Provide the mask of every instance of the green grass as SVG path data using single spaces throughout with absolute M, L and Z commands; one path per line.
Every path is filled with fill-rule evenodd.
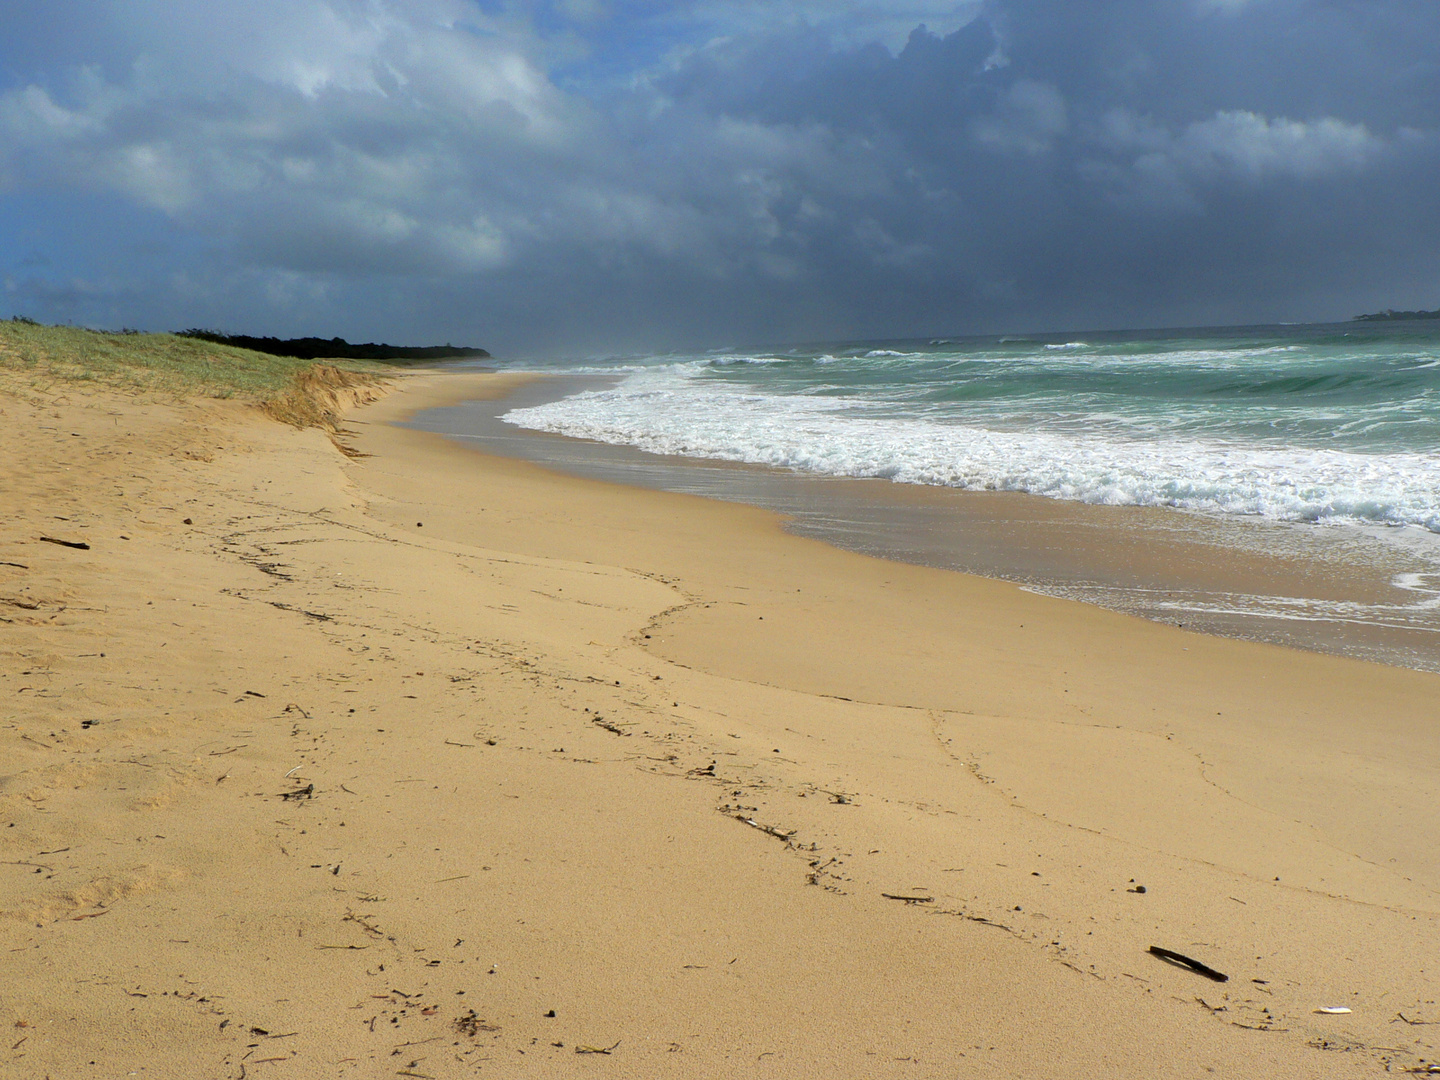
M 315 361 L 274 356 L 164 333 L 113 333 L 68 326 L 48 326 L 21 320 L 0 320 L 0 389 L 40 391 L 63 384 L 87 384 L 125 389 L 166 397 L 193 397 L 234 398 L 262 404 L 285 396 L 295 388 L 298 377 L 315 366 Z M 329 365 L 358 374 L 376 376 L 393 370 L 377 362 L 327 361 Z

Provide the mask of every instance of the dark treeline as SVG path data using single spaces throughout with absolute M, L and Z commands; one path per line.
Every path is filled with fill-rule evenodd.
M 1391 309 L 1383 312 L 1358 315 L 1354 317 L 1353 321 L 1365 321 L 1369 322 L 1382 321 L 1434 320 L 1440 320 L 1440 309 L 1428 311 L 1421 310 L 1411 311 L 1399 311 Z
M 488 358 L 490 354 L 485 349 L 447 345 L 441 346 L 409 347 L 372 343 L 350 343 L 341 338 L 324 339 L 313 337 L 290 339 L 223 334 L 215 331 L 194 328 L 180 331 L 178 335 L 269 354 L 304 359 L 360 359 L 382 361 L 430 361 L 465 358 Z

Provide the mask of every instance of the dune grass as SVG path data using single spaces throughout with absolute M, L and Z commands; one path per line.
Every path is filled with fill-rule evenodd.
M 106 332 L 68 326 L 49 326 L 21 320 L 0 320 L 0 388 L 23 393 L 89 384 L 137 391 L 163 397 L 191 397 L 234 398 L 262 405 L 293 393 L 301 377 L 317 366 L 315 361 L 275 356 L 165 333 Z M 394 370 L 374 361 L 328 361 L 326 366 L 354 375 L 356 383 L 371 381 Z

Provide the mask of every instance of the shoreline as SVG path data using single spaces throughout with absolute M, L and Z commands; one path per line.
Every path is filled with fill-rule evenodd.
M 795 472 L 735 462 L 652 454 L 638 449 L 520 428 L 498 420 L 507 409 L 550 401 L 611 380 L 535 374 L 504 396 L 419 409 L 405 423 L 482 449 L 582 477 L 744 503 L 784 514 L 790 531 L 861 553 L 1020 584 L 1041 593 L 1233 639 L 1265 642 L 1428 671 L 1440 671 L 1440 615 L 1419 583 L 1436 574 L 1435 561 L 1383 534 L 1245 517 L 1226 518 L 1173 508 L 1094 505 L 1014 492 L 980 492 Z
M 1182 631 L 947 571 L 870 558 L 787 533 L 773 512 L 565 476 L 396 425 L 414 408 L 506 387 L 506 376 L 434 375 L 400 379 L 397 392 L 346 416 L 348 459 L 319 432 L 288 429 L 227 405 L 139 406 L 114 393 L 36 405 L 5 400 L 7 481 L 22 509 L 0 532 L 7 639 L 4 692 L 15 715 L 5 749 L 3 899 L 10 1065 L 21 1075 L 83 1075 L 89 1061 L 150 1075 L 525 1076 L 876 1076 L 1355 1077 L 1435 1059 L 1433 1028 L 1392 1022 L 1440 1020 L 1428 956 L 1440 942 L 1440 849 L 1429 823 L 1440 780 L 1433 730 L 1434 675 Z M 1153 944 L 1197 958 L 1231 976 L 1223 986 L 1146 953 Z M 35 541 L 39 534 L 88 540 L 85 552 Z

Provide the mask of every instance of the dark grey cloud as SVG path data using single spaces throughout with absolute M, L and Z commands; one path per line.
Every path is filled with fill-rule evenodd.
M 986 4 L 555 3 L 474 5 L 463 0 L 268 0 L 218 14 L 194 2 L 140 0 L 104 7 L 72 35 L 33 17 L 23 29 L 36 47 L 6 56 L 0 103 L 0 214 L 29 214 L 32 239 L 0 254 L 11 303 L 39 314 L 170 326 L 200 322 L 235 329 L 477 341 L 508 350 L 617 348 L 766 339 L 1341 317 L 1372 306 L 1430 306 L 1439 300 L 1440 61 L 1440 8 L 1429 0 L 995 0 Z M 152 251 L 139 251 L 120 224 L 98 231 L 96 252 L 57 239 L 60 218 L 80 204 L 151 228 Z

